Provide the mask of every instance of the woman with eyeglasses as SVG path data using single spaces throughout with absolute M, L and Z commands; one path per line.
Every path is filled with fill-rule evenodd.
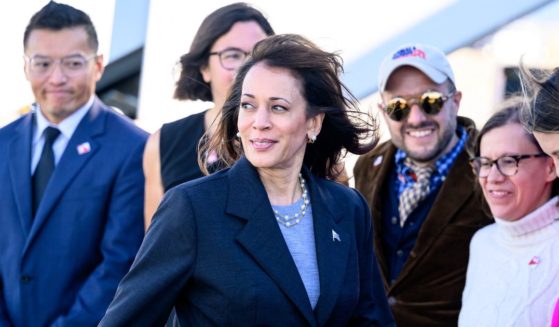
M 222 107 L 237 70 L 245 61 L 249 53 L 257 42 L 275 33 L 268 21 L 261 12 L 245 3 L 235 3 L 218 9 L 206 17 L 200 26 L 193 40 L 189 52 L 180 57 L 181 73 L 177 82 L 174 97 L 180 100 L 194 100 L 209 101 L 213 103 L 213 107 L 205 111 L 164 125 L 149 138 L 144 153 L 145 195 L 144 213 L 146 230 L 149 226 L 153 215 L 163 196 L 164 192 L 177 185 L 204 175 L 197 164 L 197 149 L 204 134 L 212 135 L 215 128 L 214 122 Z M 212 153 L 208 153 L 210 165 L 214 157 Z
M 550 326 L 553 311 L 554 301 L 559 293 L 559 226 L 558 187 L 553 159 L 544 154 L 534 137 L 525 130 L 520 121 L 520 100 L 514 98 L 507 107 L 493 115 L 481 130 L 472 150 L 474 155 L 471 162 L 487 205 L 496 222 L 476 232 L 470 244 L 470 255 L 459 321 L 459 326 Z

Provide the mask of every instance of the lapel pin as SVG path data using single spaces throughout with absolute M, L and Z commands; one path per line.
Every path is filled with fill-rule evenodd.
M 374 166 L 377 166 L 381 164 L 383 160 L 383 156 L 381 156 L 383 155 L 376 157 L 373 163 Z
M 89 142 L 85 142 L 80 144 L 77 146 L 77 151 L 79 155 L 82 155 L 86 154 L 91 151 L 91 147 Z
M 534 269 L 540 264 L 541 260 L 539 256 L 533 256 L 530 260 L 528 264 L 530 267 L 530 268 Z
M 336 231 L 332 230 L 332 239 L 334 243 L 336 241 L 341 242 L 340 236 L 339 235 Z

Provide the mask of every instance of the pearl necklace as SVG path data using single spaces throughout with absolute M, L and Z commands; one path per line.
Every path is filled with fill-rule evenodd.
M 300 208 L 299 212 L 295 214 L 292 217 L 288 215 L 281 215 L 277 210 L 273 209 L 277 222 L 287 227 L 291 227 L 299 223 L 305 215 L 307 207 L 309 203 L 307 190 L 305 186 L 305 181 L 301 173 L 299 173 L 299 179 L 302 192 L 303 203 Z

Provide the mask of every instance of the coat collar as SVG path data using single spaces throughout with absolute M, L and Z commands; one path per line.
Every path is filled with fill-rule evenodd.
M 314 177 L 307 168 L 303 168 L 303 174 L 307 182 L 313 214 L 314 229 L 320 284 L 320 298 L 313 312 L 300 276 L 275 218 L 265 190 L 256 170 L 246 158 L 242 157 L 230 170 L 228 178 L 229 192 L 226 212 L 247 222 L 237 236 L 237 240 L 278 286 L 301 313 L 310 325 L 323 325 L 331 314 L 343 286 L 346 270 L 350 238 L 345 226 L 339 223 L 344 216 L 335 204 L 336 200 L 327 187 L 326 183 L 332 183 Z M 333 237 L 334 233 L 338 235 L 339 241 Z
M 387 290 L 390 286 L 387 282 L 390 278 L 388 259 L 384 254 L 385 252 L 382 231 L 382 225 L 387 218 L 383 217 L 382 210 L 385 198 L 381 196 L 387 185 L 390 182 L 388 177 L 391 169 L 394 165 L 393 159 L 397 149 L 390 141 L 379 146 L 379 148 L 373 151 L 373 155 L 369 158 L 367 165 L 370 165 L 370 171 L 366 171 L 366 179 L 363 183 L 363 187 L 369 188 L 367 193 L 373 201 L 371 207 L 373 231 L 374 235 L 373 239 L 377 255 L 377 259 L 385 284 Z

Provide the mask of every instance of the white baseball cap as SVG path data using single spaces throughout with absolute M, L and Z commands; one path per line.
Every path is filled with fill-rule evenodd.
M 440 50 L 432 46 L 423 44 L 407 44 L 401 46 L 389 55 L 383 60 L 379 70 L 379 76 L 378 80 L 379 86 L 379 92 L 385 91 L 386 84 L 392 73 L 398 68 L 404 66 L 411 66 L 416 68 L 422 72 L 434 82 L 440 84 L 449 78 L 455 85 L 455 79 L 453 71 L 444 53 Z

